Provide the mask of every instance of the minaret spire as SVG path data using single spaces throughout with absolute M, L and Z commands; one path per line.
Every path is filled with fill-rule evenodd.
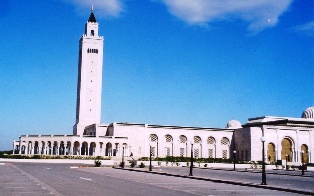
M 94 6 L 92 5 L 90 17 L 89 16 L 88 22 L 97 22 L 93 12 L 94 10 Z

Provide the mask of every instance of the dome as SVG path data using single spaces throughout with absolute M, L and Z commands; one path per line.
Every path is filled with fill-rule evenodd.
M 235 120 L 232 120 L 227 123 L 227 127 L 225 128 L 231 129 L 235 129 L 242 128 L 241 123 L 239 121 Z
M 309 118 L 313 119 L 314 117 L 314 106 L 307 108 L 304 112 L 303 110 L 302 117 L 303 118 Z

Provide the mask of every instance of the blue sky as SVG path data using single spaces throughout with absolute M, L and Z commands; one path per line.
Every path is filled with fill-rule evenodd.
M 72 127 L 75 123 L 76 87 L 77 81 L 78 45 L 79 38 L 84 32 L 84 26 L 90 14 L 91 4 L 95 7 L 95 16 L 100 25 L 99 34 L 104 36 L 105 42 L 102 101 L 102 123 L 121 122 L 209 127 L 225 127 L 227 122 L 234 118 L 245 124 L 248 118 L 266 115 L 300 117 L 303 110 L 314 105 L 314 1 L 310 0 L 295 1 L 291 0 L 265 0 L 261 1 L 241 0 L 237 1 L 225 0 L 152 0 L 134 1 L 111 0 L 103 1 L 73 0 L 29 1 L 13 0 L 2 0 L 0 6 L 1 31 L 0 74 L 0 130 L 2 134 L 0 138 L 0 150 L 12 149 L 12 140 L 18 139 L 21 134 L 72 134 Z

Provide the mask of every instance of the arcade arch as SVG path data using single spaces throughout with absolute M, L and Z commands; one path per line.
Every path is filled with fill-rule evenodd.
M 273 143 L 269 143 L 268 145 L 267 152 L 267 158 L 268 162 L 273 163 L 276 161 L 275 149 L 275 145 Z
M 281 148 L 282 146 L 281 155 L 281 160 L 285 160 L 289 162 L 291 162 L 293 159 L 292 144 L 292 140 L 289 138 L 284 138 L 281 142 Z
M 302 158 L 302 155 L 301 151 L 300 153 L 301 161 L 300 159 L 301 163 L 303 160 L 303 163 L 308 163 L 309 162 L 308 157 L 309 157 L 308 154 L 308 146 L 306 144 L 302 144 L 301 146 L 301 150 L 303 150 L 304 151 L 303 156 Z

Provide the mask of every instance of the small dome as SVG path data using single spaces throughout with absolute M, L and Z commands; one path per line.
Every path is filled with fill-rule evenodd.
M 302 117 L 303 118 L 309 118 L 313 119 L 314 117 L 314 106 L 307 108 L 304 112 L 303 110 Z
M 232 121 L 229 121 L 226 128 L 231 129 L 235 129 L 242 128 L 241 123 L 239 121 L 235 120 L 230 120 Z

